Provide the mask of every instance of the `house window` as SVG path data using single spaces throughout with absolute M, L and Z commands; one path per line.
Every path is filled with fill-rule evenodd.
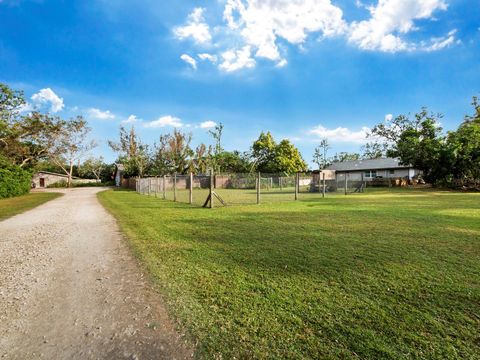
M 366 171 L 364 172 L 364 176 L 367 178 L 375 178 L 377 176 L 377 172 L 374 170 L 372 171 Z
M 395 170 L 389 170 L 389 174 L 392 175 L 396 174 L 395 173 Z

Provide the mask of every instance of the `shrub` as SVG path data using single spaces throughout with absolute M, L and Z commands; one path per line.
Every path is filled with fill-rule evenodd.
M 17 196 L 22 195 L 28 193 L 31 187 L 32 179 L 32 174 L 28 171 L 23 169 L 18 166 L 10 164 L 4 159 L 0 158 L 0 198 L 5 198 Z

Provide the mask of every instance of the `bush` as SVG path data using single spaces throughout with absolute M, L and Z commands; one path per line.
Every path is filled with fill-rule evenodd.
M 32 179 L 32 175 L 30 172 L 23 169 L 18 166 L 10 164 L 4 159 L 0 158 L 0 198 L 5 198 L 23 195 L 29 192 L 31 187 Z

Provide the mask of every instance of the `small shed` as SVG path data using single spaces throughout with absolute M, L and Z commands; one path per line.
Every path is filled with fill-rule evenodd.
M 32 187 L 37 188 L 45 188 L 56 183 L 63 182 L 68 182 L 68 177 L 66 174 L 62 174 L 53 172 L 45 171 L 40 171 L 35 173 L 32 179 Z M 72 177 L 72 183 L 92 183 L 97 181 L 93 179 L 84 179 L 77 177 Z

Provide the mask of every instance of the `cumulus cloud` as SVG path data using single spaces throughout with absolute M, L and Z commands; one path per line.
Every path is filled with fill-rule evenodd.
M 393 120 L 393 114 L 386 114 L 385 117 L 385 121 L 388 122 Z
M 137 116 L 132 114 L 126 119 L 122 120 L 121 124 L 133 124 L 138 122 L 141 121 Z
M 221 54 L 222 60 L 219 66 L 221 69 L 227 72 L 231 72 L 239 70 L 245 68 L 251 68 L 255 67 L 256 63 L 255 59 L 251 58 L 251 50 L 250 46 L 246 45 L 242 49 L 238 50 L 230 50 L 226 51 Z
M 198 53 L 198 58 L 201 60 L 205 61 L 206 60 L 211 62 L 215 64 L 216 62 L 217 64 L 218 57 L 215 55 L 214 55 L 207 53 L 200 53 L 199 55 Z
M 338 127 L 334 129 L 329 129 L 321 125 L 319 125 L 308 131 L 308 134 L 316 136 L 320 138 L 326 138 L 333 142 L 339 142 L 362 143 L 366 142 L 367 135 L 371 130 L 367 127 L 363 127 L 358 131 L 354 131 L 344 127 Z
M 182 60 L 188 64 L 195 70 L 197 69 L 197 63 L 195 59 L 190 56 L 186 54 L 182 54 L 180 57 Z
M 111 120 L 115 119 L 115 115 L 110 112 L 109 110 L 105 111 L 95 108 L 91 108 L 87 110 L 87 116 L 92 119 L 105 120 Z
M 281 0 L 277 1 L 259 0 L 227 0 L 224 11 L 224 17 L 229 28 L 240 33 L 246 44 L 255 49 L 255 56 L 265 58 L 277 62 L 283 60 L 278 45 L 279 39 L 298 45 L 304 43 L 309 33 L 317 33 L 323 36 L 331 36 L 341 33 L 345 28 L 342 9 L 332 4 L 330 0 Z
M 447 34 L 447 36 L 443 37 L 435 37 L 431 39 L 431 44 L 429 45 L 424 46 L 424 50 L 429 52 L 434 51 L 438 51 L 448 47 L 454 44 L 454 43 L 458 43 L 461 41 L 457 40 L 456 41 L 455 35 L 457 31 L 458 30 L 454 29 Z
M 201 8 L 195 8 L 192 12 L 188 17 L 186 25 L 178 27 L 174 29 L 174 33 L 177 38 L 181 40 L 189 38 L 193 38 L 195 42 L 200 43 L 207 43 L 211 41 L 211 37 L 209 25 L 205 21 L 203 14 L 205 9 Z
M 50 110 L 52 113 L 56 113 L 62 110 L 64 106 L 63 98 L 61 98 L 50 88 L 41 89 L 41 90 L 30 98 L 36 106 L 50 105 Z
M 181 119 L 178 118 L 170 115 L 165 116 L 159 118 L 159 119 L 146 123 L 145 126 L 147 128 L 155 128 L 172 127 L 179 128 L 177 127 L 182 127 L 184 126 Z
M 431 19 L 435 10 L 447 10 L 447 5 L 444 0 L 379 0 L 377 5 L 368 7 L 371 17 L 367 20 L 351 23 L 349 33 L 349 41 L 355 44 L 360 48 L 366 50 L 378 50 L 386 52 L 393 52 L 409 50 L 415 50 L 416 44 L 407 41 L 401 36 L 417 29 L 413 21 L 423 19 Z
M 210 120 L 208 121 L 202 122 L 199 127 L 203 129 L 209 129 L 213 128 L 218 124 L 215 122 Z
M 363 50 L 390 52 L 422 50 L 427 51 L 441 50 L 457 42 L 454 31 L 443 37 L 433 37 L 428 41 L 422 40 L 412 41 L 408 34 L 418 30 L 419 21 L 434 20 L 436 12 L 448 10 L 446 0 L 378 0 L 374 6 L 360 0 L 356 0 L 355 6 L 369 10 L 369 16 L 365 19 L 348 23 L 344 18 L 342 9 L 328 0 L 223 0 L 223 18 L 218 20 L 211 34 L 209 25 L 204 21 L 204 8 L 195 8 L 188 18 L 185 26 L 175 28 L 174 32 L 178 39 L 194 38 L 198 46 L 207 44 L 209 53 L 199 52 L 198 59 L 211 61 L 226 73 L 254 67 L 258 58 L 272 61 L 279 69 L 287 64 L 287 48 L 285 44 L 295 45 L 302 49 L 304 44 L 311 38 L 319 39 L 333 37 L 345 38 L 349 43 Z M 212 45 L 216 52 L 212 54 Z

